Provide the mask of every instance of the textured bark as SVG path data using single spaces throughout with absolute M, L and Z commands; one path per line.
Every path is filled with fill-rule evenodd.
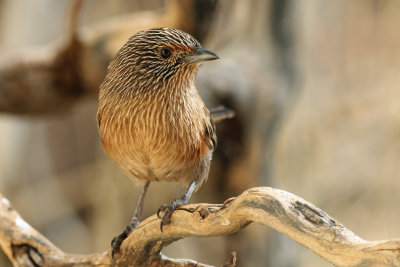
M 173 242 L 186 237 L 210 237 L 233 234 L 253 222 L 259 223 L 270 227 L 284 234 L 313 251 L 336 266 L 400 266 L 400 240 L 374 241 L 363 240 L 316 206 L 294 195 L 284 191 L 267 187 L 259 187 L 247 190 L 236 198 L 229 199 L 223 204 L 194 204 L 188 205 L 175 212 L 169 225 L 165 227 L 163 234 L 159 227 L 160 221 L 155 214 L 143 221 L 128 237 L 121 246 L 121 252 L 112 259 L 110 251 L 103 252 L 86 255 L 76 255 L 64 253 L 22 219 L 18 213 L 12 208 L 8 200 L 1 196 L 0 209 L 0 245 L 6 254 L 15 266 L 156 266 L 209 266 L 189 260 L 170 259 L 161 254 L 161 250 Z M 233 254 L 230 261 L 224 266 L 234 266 L 237 257 Z

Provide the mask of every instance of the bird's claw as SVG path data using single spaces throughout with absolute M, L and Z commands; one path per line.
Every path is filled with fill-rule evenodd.
M 120 247 L 123 241 L 128 237 L 129 233 L 135 229 L 139 223 L 139 220 L 135 218 L 136 219 L 132 219 L 131 224 L 127 226 L 126 227 L 122 233 L 114 237 L 111 242 L 112 252 L 111 251 L 112 257 L 113 259 L 114 257 L 114 255 L 120 251 Z
M 160 227 L 161 232 L 163 232 L 163 227 L 168 224 L 170 223 L 170 219 L 174 211 L 178 209 L 181 206 L 186 204 L 184 200 L 182 199 L 177 199 L 171 203 L 167 204 L 162 204 L 158 210 L 157 213 L 157 217 L 160 218 L 161 218 L 160 213 L 163 212 L 165 212 L 164 213 L 161 220 Z
M 123 241 L 127 238 L 128 234 L 131 231 L 127 231 L 128 225 L 127 227 L 122 233 L 117 236 L 115 236 L 112 240 L 111 244 L 112 250 L 112 258 L 114 258 L 114 255 L 117 253 L 119 253 L 120 247 Z
M 160 227 L 161 232 L 163 232 L 163 228 L 165 224 L 166 225 L 170 223 L 170 219 L 172 215 L 172 214 L 176 209 L 177 207 L 174 202 L 169 204 L 164 204 L 158 209 L 157 214 L 158 218 L 161 218 L 160 213 L 160 212 L 164 212 L 164 213 L 161 220 Z

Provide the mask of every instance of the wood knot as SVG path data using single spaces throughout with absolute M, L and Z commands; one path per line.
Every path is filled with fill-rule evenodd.
M 210 213 L 208 209 L 208 208 L 205 207 L 199 210 L 199 214 L 203 220 L 207 217 L 208 217 L 208 216 Z
M 316 208 L 311 207 L 305 203 L 300 202 L 296 201 L 293 206 L 293 209 L 298 212 L 299 212 L 303 215 L 305 219 L 314 225 L 318 226 L 322 226 L 329 227 L 333 226 L 337 223 L 332 219 L 324 212 L 323 211 Z
M 222 209 L 225 208 L 230 205 L 230 203 L 236 199 L 236 197 L 230 197 L 232 198 L 228 198 L 227 201 L 226 199 L 222 205 Z
M 18 262 L 20 262 L 26 264 L 26 266 L 32 266 L 37 267 L 41 266 L 44 262 L 44 258 L 37 248 L 29 244 L 23 243 L 25 244 L 13 244 L 11 245 L 13 258 Z
M 223 265 L 223 267 L 235 267 L 237 263 L 237 258 L 236 251 L 232 251 L 234 252 L 231 252 L 231 256 L 230 260 Z

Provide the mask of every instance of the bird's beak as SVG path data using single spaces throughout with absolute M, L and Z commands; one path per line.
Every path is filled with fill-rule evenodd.
M 188 55 L 183 58 L 183 60 L 189 63 L 193 63 L 212 60 L 219 59 L 218 55 L 211 51 L 200 47 L 196 49 L 196 51 L 192 54 Z

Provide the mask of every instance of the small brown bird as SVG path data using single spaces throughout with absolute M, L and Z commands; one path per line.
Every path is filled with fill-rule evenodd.
M 162 204 L 157 213 L 164 212 L 160 225 L 161 231 L 168 222 L 174 210 L 180 206 L 187 204 L 191 196 L 207 179 L 213 152 L 216 145 L 215 125 L 209 111 L 201 99 L 194 84 L 195 75 L 201 62 L 219 58 L 215 53 L 205 49 L 190 35 L 179 30 L 167 28 L 156 28 L 134 34 L 121 49 L 108 67 L 108 73 L 100 88 L 97 118 L 100 135 L 105 152 L 118 164 L 133 181 L 144 184 L 131 224 L 118 236 L 112 241 L 113 253 L 118 251 L 122 242 L 138 224 L 144 201 L 144 198 L 150 182 L 157 181 L 175 181 L 187 187 L 187 192 L 181 197 L 169 204 Z

